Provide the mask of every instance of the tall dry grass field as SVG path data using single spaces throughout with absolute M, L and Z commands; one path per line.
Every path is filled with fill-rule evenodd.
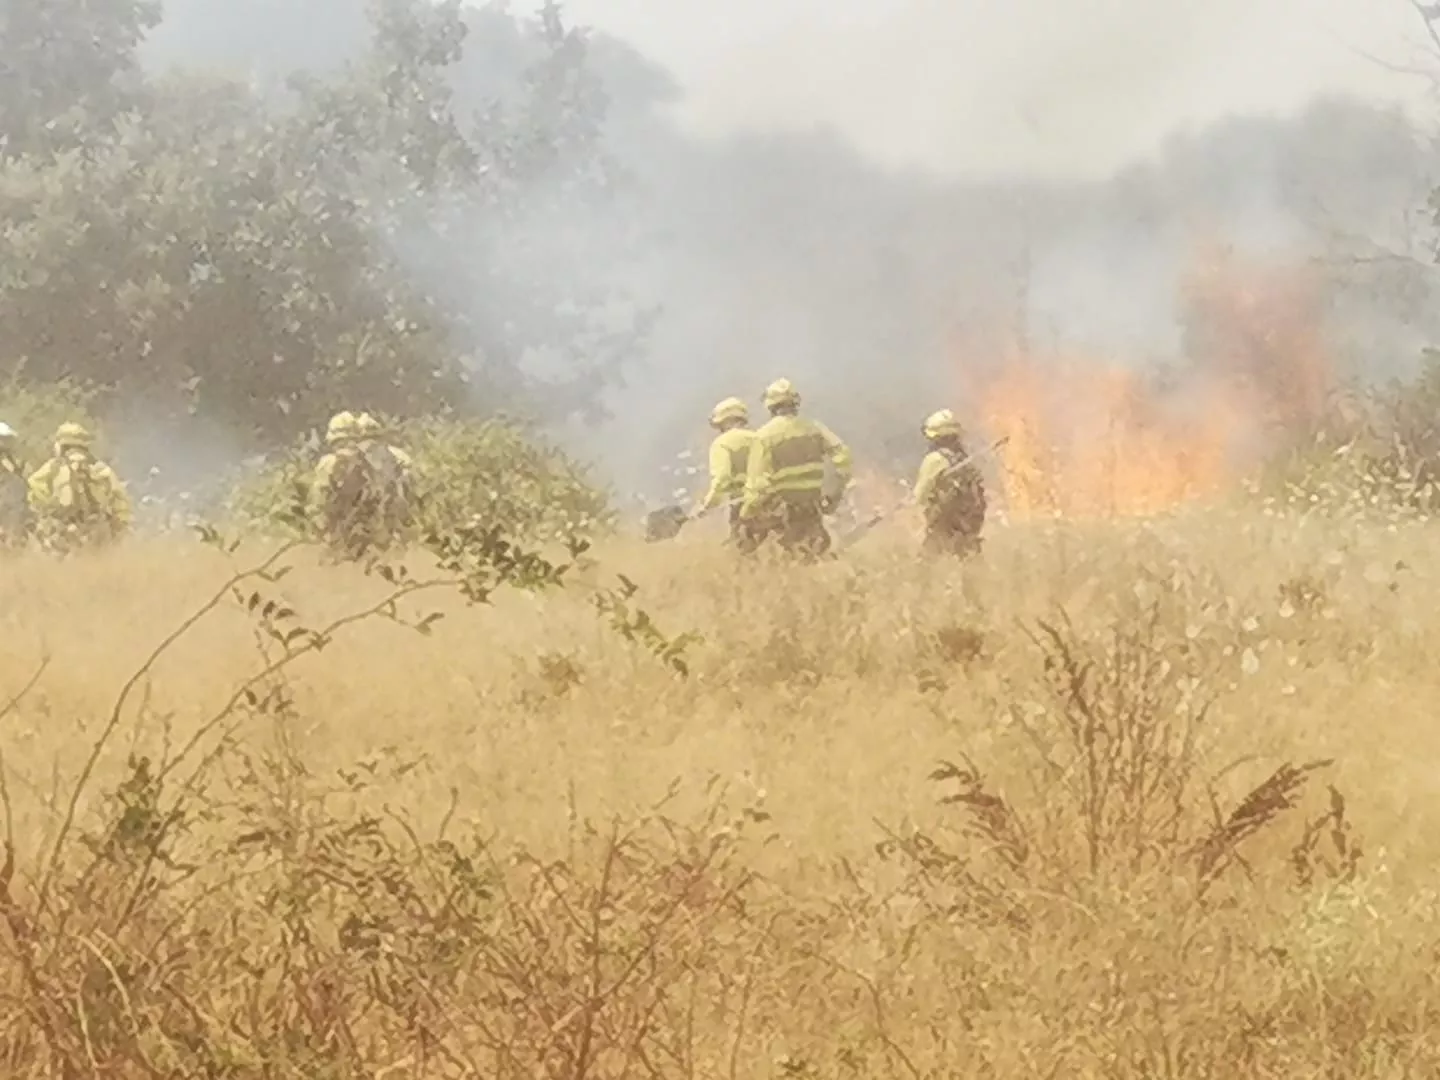
M 383 602 L 429 570 L 395 583 L 297 551 L 228 591 L 226 579 L 263 564 L 271 549 L 251 544 L 231 554 L 177 537 L 65 563 L 23 557 L 0 582 L 0 696 L 17 699 L 0 721 L 10 853 L 0 895 L 0 1075 L 22 1077 L 1187 1077 L 1440 1076 L 1440 821 L 1435 762 L 1440 759 L 1440 560 L 1433 528 L 1411 523 L 1267 516 L 1251 508 L 1131 524 L 993 527 L 984 559 L 967 570 L 917 561 L 910 536 L 874 534 L 836 563 L 803 569 L 739 563 L 701 535 L 667 545 L 611 544 L 560 591 L 502 591 L 472 607 L 442 587 Z M 640 586 L 631 600 L 668 636 L 696 630 L 685 678 L 599 612 L 592 600 L 620 572 Z M 162 642 L 217 595 L 219 602 L 156 656 Z

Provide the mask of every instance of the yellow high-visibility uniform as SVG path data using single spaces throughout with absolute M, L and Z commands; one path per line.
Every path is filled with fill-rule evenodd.
M 29 503 L 47 543 L 66 547 L 75 542 L 88 543 L 114 539 L 128 530 L 132 520 L 131 504 L 124 486 L 112 468 L 82 448 L 68 447 L 45 462 L 28 479 Z
M 926 526 L 925 548 L 928 552 L 967 555 L 978 552 L 987 506 L 983 476 L 974 462 L 969 460 L 963 447 L 957 446 L 938 446 L 926 455 L 920 466 L 913 489 L 913 498 L 924 514 Z
M 771 509 L 777 504 L 819 507 L 824 497 L 825 465 L 828 460 L 835 470 L 842 494 L 852 476 L 852 457 L 848 446 L 823 424 L 811 418 L 782 413 L 774 417 L 756 432 L 749 456 L 742 518 L 750 519 Z
M 754 431 L 741 427 L 735 427 L 720 433 L 711 443 L 708 460 L 710 479 L 708 488 L 696 509 L 696 513 L 709 511 L 723 504 L 737 502 L 744 494 L 750 452 L 755 436 Z

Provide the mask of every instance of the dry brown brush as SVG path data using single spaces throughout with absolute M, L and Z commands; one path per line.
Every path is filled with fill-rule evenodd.
M 1393 565 L 1398 533 L 1353 533 L 1339 563 L 1327 560 L 1341 538 L 1230 522 L 1224 544 L 1250 544 L 1251 576 L 1236 572 L 1233 547 L 1208 549 L 1203 521 L 1071 539 L 1017 530 L 996 535 L 981 569 L 917 567 L 907 553 L 878 546 L 849 567 L 759 567 L 749 579 L 693 545 L 637 564 L 622 547 L 595 558 L 578 544 L 557 561 L 480 530 L 456 532 L 422 559 L 316 568 L 305 548 L 286 544 L 235 569 L 233 544 L 210 532 L 204 588 L 134 663 L 104 669 L 61 600 L 51 662 L 16 668 L 0 771 L 7 827 L 0 902 L 0 1070 L 35 1077 L 818 1077 L 1426 1076 L 1440 1066 L 1431 959 L 1440 945 L 1425 819 L 1407 830 L 1394 791 L 1419 792 L 1425 771 L 1385 763 L 1386 736 L 1407 732 L 1419 757 L 1426 709 L 1406 714 L 1395 687 L 1426 687 L 1424 595 L 1365 568 Z M 75 563 L 45 587 L 85 591 L 139 553 Z M 87 612 L 104 627 L 133 626 L 154 584 L 117 586 L 130 605 Z M 74 655 L 116 675 L 108 696 L 76 696 Z M 1364 739 L 1339 722 L 1354 707 L 1375 719 Z M 1408 573 L 1440 576 L 1440 567 L 1412 545 Z M 15 603 L 40 604 L 23 577 L 8 585 Z M 1362 630 L 1378 642 L 1363 658 L 1353 646 Z

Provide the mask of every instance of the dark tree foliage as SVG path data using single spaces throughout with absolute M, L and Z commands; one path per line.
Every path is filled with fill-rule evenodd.
M 634 318 L 613 330 L 613 356 L 593 347 L 588 321 L 596 296 L 558 296 L 542 274 L 506 275 L 514 260 L 467 257 L 468 275 L 418 273 L 408 245 L 423 247 L 438 266 L 473 234 L 500 243 L 510 222 L 532 218 L 564 200 L 578 205 L 610 184 L 596 136 L 606 101 L 586 72 L 586 42 L 550 5 L 531 22 L 488 11 L 528 48 L 519 93 L 480 110 L 457 105 L 454 75 L 470 31 L 457 0 L 370 0 L 368 50 L 330 72 L 292 78 L 284 93 L 192 74 L 143 74 L 136 52 L 161 13 L 152 0 L 8 0 L 0 9 L 0 229 L 8 255 L 0 272 L 0 331 L 5 369 L 39 380 L 76 379 L 98 386 L 104 399 L 143 400 L 153 409 L 198 414 L 265 445 L 311 428 L 337 407 L 361 407 L 397 415 L 551 404 L 561 413 L 585 410 L 600 381 L 596 367 L 633 348 L 644 325 Z M 596 362 L 561 367 L 560 392 L 536 396 L 528 358 L 544 346 Z
M 160 22 L 160 0 L 8 0 L 0 6 L 0 125 L 6 157 L 83 145 L 122 113 L 141 104 L 142 97 L 136 50 L 145 33 Z

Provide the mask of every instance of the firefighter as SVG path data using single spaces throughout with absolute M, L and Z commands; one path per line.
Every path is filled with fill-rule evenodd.
M 28 479 L 20 455 L 18 434 L 7 424 L 0 421 L 0 546 L 11 548 L 24 547 L 31 531 L 32 517 L 30 508 Z
M 748 428 L 748 408 L 742 400 L 732 397 L 721 401 L 712 409 L 709 425 L 718 432 L 711 444 L 709 452 L 709 487 L 691 515 L 698 516 L 728 504 L 731 540 L 742 548 L 746 547 L 740 519 L 740 503 L 744 493 L 749 456 L 755 433 Z
M 93 456 L 93 435 L 79 423 L 68 422 L 60 425 L 54 438 L 54 456 L 43 464 L 28 480 L 30 506 L 42 544 L 50 550 L 63 552 L 89 546 L 99 546 L 112 542 L 128 531 L 132 518 L 130 501 L 123 485 L 111 467 Z
M 376 540 L 387 544 L 399 539 L 409 525 L 413 502 L 413 461 L 408 453 L 388 440 L 385 427 L 370 413 L 361 413 L 356 419 L 357 440 L 362 454 L 366 457 L 372 471 L 379 511 Z
M 328 423 L 325 438 L 329 450 L 317 463 L 310 486 L 311 516 L 317 532 L 336 554 L 357 559 L 373 546 L 372 469 L 361 450 L 358 418 L 351 412 L 343 411 L 334 415 Z
M 758 545 L 771 536 L 777 538 L 782 549 L 811 560 L 828 554 L 832 542 L 824 524 L 824 515 L 832 511 L 851 480 L 852 463 L 850 449 L 820 421 L 799 415 L 800 395 L 788 379 L 779 379 L 767 388 L 762 399 L 772 418 L 755 433 L 749 456 L 741 519 L 751 545 Z M 832 493 L 826 494 L 826 462 L 832 465 L 839 488 Z
M 987 501 L 983 476 L 966 449 L 963 429 L 952 411 L 947 409 L 932 413 L 922 424 L 922 433 L 931 446 L 920 466 L 912 494 L 924 517 L 926 529 L 923 550 L 931 555 L 950 555 L 967 558 L 978 553 L 981 547 L 980 535 L 986 517 Z
M 386 429 L 378 419 L 368 412 L 360 414 L 355 418 L 357 437 L 362 447 L 367 450 L 376 447 L 383 447 L 398 463 L 407 474 L 413 469 L 413 460 L 406 451 L 388 441 Z

